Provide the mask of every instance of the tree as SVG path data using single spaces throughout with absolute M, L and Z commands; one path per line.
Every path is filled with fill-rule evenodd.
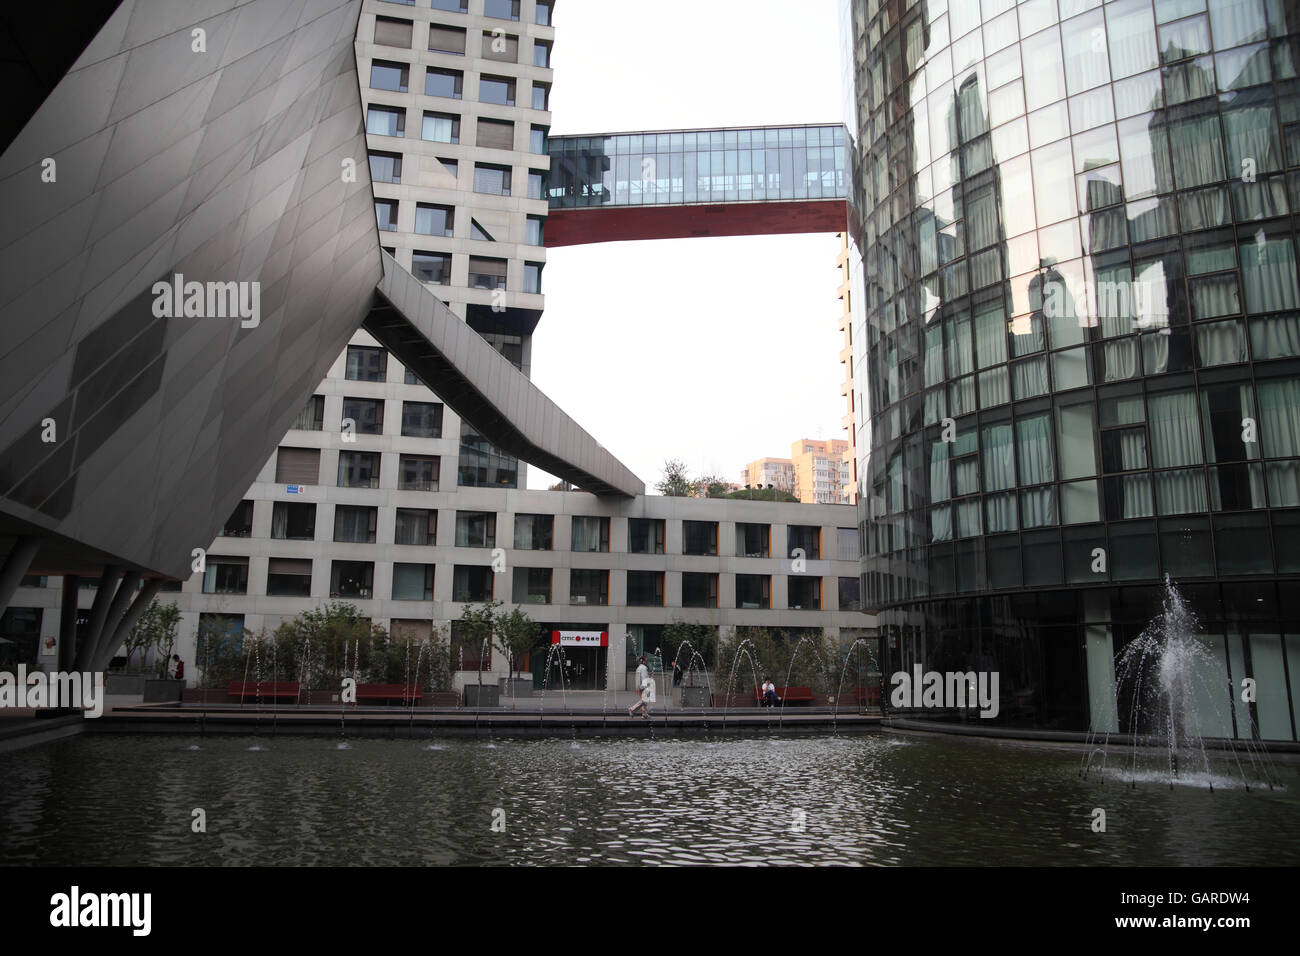
M 568 481 L 561 480 L 548 487 L 548 490 L 553 491 L 568 491 L 573 490 L 573 486 Z
M 717 498 L 726 496 L 728 489 L 728 483 L 723 476 L 706 474 L 699 477 L 692 484 L 692 496 L 697 497 Z
M 691 495 L 692 491 L 692 482 L 687 476 L 687 465 L 679 459 L 669 459 L 664 462 L 663 477 L 655 486 L 660 495 L 683 497 Z
M 508 613 L 497 612 L 494 621 L 494 634 L 496 645 L 507 657 L 511 664 L 511 677 L 517 677 L 519 670 L 516 665 L 531 651 L 535 643 L 538 630 L 537 624 L 529 618 L 527 614 L 515 607 Z
M 142 664 L 151 649 L 159 651 L 158 676 L 165 676 L 167 664 L 173 652 L 180 620 L 180 612 L 174 603 L 159 603 L 156 599 L 149 606 L 131 630 L 123 645 L 127 655 L 127 670 L 134 651 L 142 651 Z

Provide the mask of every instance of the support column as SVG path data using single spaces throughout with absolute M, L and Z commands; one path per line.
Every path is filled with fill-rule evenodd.
M 84 640 L 77 649 L 74 669 L 80 671 L 88 670 L 96 641 L 98 636 L 103 629 L 115 594 L 115 590 L 122 573 L 121 565 L 106 565 L 100 578 Z
M 106 669 L 116 651 L 120 648 L 133 627 L 152 603 L 161 586 L 160 578 L 146 581 L 130 606 L 121 617 L 119 622 L 106 642 L 101 643 L 92 662 L 91 671 L 102 671 Z M 131 591 L 135 590 L 135 581 L 139 579 L 139 574 L 127 575 Z M 127 583 L 123 583 L 123 588 L 127 588 Z
M 0 570 L 0 613 L 7 609 L 15 591 L 26 574 L 40 547 L 40 539 L 32 535 L 22 535 L 16 539 Z
M 78 609 L 79 583 L 80 579 L 78 575 L 64 574 L 63 578 L 59 627 L 57 669 L 66 673 L 74 670 L 76 655 L 76 621 Z

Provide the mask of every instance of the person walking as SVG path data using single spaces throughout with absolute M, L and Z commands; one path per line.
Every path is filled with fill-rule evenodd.
M 640 698 L 629 710 L 629 717 L 634 716 L 635 712 L 640 708 L 643 718 L 649 720 L 649 704 L 655 703 L 655 684 L 649 673 L 646 659 L 643 655 L 639 661 L 634 680 L 635 687 L 640 693 Z

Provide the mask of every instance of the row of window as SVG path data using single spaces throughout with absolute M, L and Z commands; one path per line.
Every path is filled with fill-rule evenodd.
M 275 539 L 315 540 L 316 503 L 273 502 L 271 538 Z M 376 506 L 335 505 L 334 542 L 375 543 L 379 511 Z M 456 512 L 455 547 L 497 548 L 498 544 L 496 513 L 460 510 Z M 401 545 L 436 545 L 436 509 L 396 508 L 394 543 Z M 555 514 L 518 513 L 514 517 L 513 546 L 516 550 L 553 551 Z M 571 516 L 571 550 L 577 552 L 610 552 L 610 518 L 602 516 Z M 665 554 L 666 519 L 628 518 L 628 553 Z M 682 555 L 718 556 L 719 522 L 682 520 Z M 771 524 L 736 522 L 735 527 L 735 556 L 752 558 L 771 558 Z M 789 558 L 815 560 L 822 558 L 820 526 L 786 525 Z M 252 536 L 254 501 L 245 500 L 236 508 L 222 530 L 222 536 L 247 537 Z M 859 560 L 859 533 L 857 528 L 836 528 L 837 559 L 848 561 Z
M 342 400 L 341 432 L 346 433 L 383 435 L 386 400 L 345 396 Z M 442 438 L 443 404 L 436 402 L 425 402 L 401 400 L 401 435 L 406 437 L 429 438 Z M 299 430 L 322 431 L 324 427 L 324 395 L 313 395 L 290 428 Z
M 266 594 L 279 596 L 311 596 L 312 559 L 270 557 L 267 565 Z M 248 589 L 249 558 L 245 557 L 210 556 L 203 572 L 202 592 L 208 594 L 246 594 Z M 330 597 L 372 599 L 375 563 L 365 561 L 333 560 L 330 566 Z M 433 564 L 396 562 L 393 566 L 391 596 L 392 600 L 433 601 L 435 569 Z M 553 567 L 516 567 L 513 572 L 511 600 L 518 604 L 552 604 Z M 489 566 L 459 565 L 453 566 L 453 602 L 484 602 L 494 600 L 494 576 Z M 609 605 L 609 571 L 602 569 L 570 569 L 569 605 Z M 719 608 L 719 573 L 681 572 L 682 608 Z M 664 606 L 665 571 L 626 571 L 628 606 Z M 771 609 L 772 575 L 736 574 L 733 606 L 742 609 Z M 823 610 L 822 577 L 793 575 L 787 577 L 787 608 L 793 610 Z M 838 581 L 838 610 L 860 610 L 859 578 L 841 576 Z
M 374 44 L 409 50 L 415 47 L 415 21 L 400 18 L 379 16 L 375 22 Z M 499 28 L 481 30 L 480 55 L 485 59 L 513 63 L 519 62 L 520 37 Z M 431 52 L 465 55 L 468 47 L 469 33 L 467 28 L 438 23 L 429 23 L 427 49 Z M 548 40 L 534 39 L 532 49 L 532 65 L 549 69 L 552 45 Z
M 483 14 L 488 17 L 516 21 L 520 19 L 521 0 L 483 0 Z M 431 9 L 457 13 L 468 13 L 468 0 L 431 0 Z M 536 0 L 534 16 L 534 22 L 540 25 L 548 26 L 552 24 L 552 0 Z M 385 0 L 387 2 L 409 6 L 416 6 L 416 0 Z

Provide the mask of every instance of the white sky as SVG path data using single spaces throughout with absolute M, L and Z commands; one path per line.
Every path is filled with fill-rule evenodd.
M 786 457 L 797 439 L 848 437 L 839 425 L 846 403 L 838 391 L 844 372 L 839 362 L 837 239 L 829 234 L 605 243 L 548 250 L 543 289 L 547 307 L 533 339 L 532 376 L 535 383 L 653 489 L 666 458 L 684 459 L 693 475 L 708 471 L 738 482 L 745 463 L 764 456 Z M 553 135 L 842 121 L 837 1 L 828 0 L 659 0 L 650 5 L 614 0 L 561 0 L 556 4 L 555 83 L 551 99 Z M 556 480 L 530 465 L 528 487 L 543 488 Z

